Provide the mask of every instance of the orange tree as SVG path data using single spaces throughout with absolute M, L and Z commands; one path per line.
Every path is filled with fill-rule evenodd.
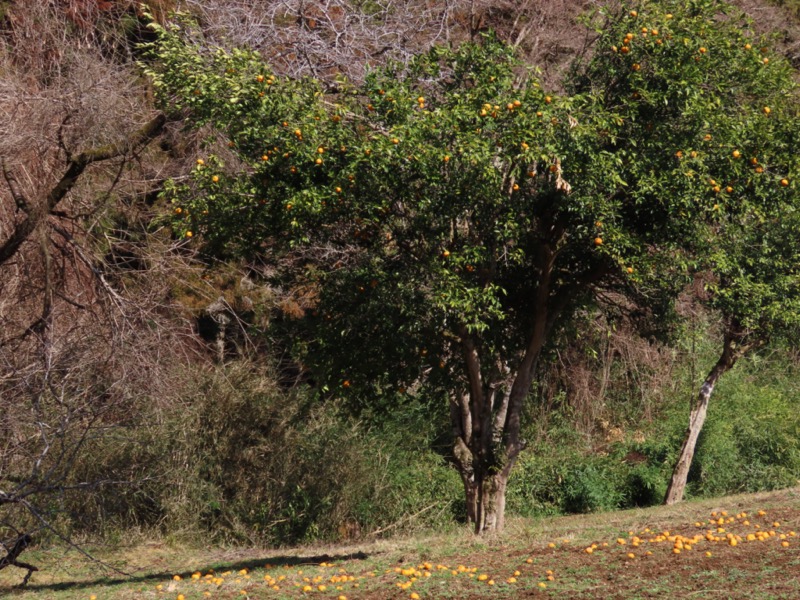
M 520 422 L 543 349 L 580 308 L 600 297 L 633 302 L 652 315 L 663 315 L 689 276 L 708 265 L 718 237 L 766 202 L 788 202 L 794 198 L 797 160 L 787 149 L 786 129 L 772 126 L 796 118 L 787 108 L 791 95 L 791 69 L 756 41 L 745 19 L 717 0 L 669 0 L 599 14 L 594 22 L 598 31 L 591 58 L 575 65 L 565 95 L 548 94 L 514 58 L 512 50 L 492 36 L 454 49 L 436 48 L 408 63 L 375 69 L 362 84 L 325 89 L 316 81 L 279 78 L 253 52 L 212 50 L 175 30 L 160 30 L 149 72 L 165 105 L 228 142 L 228 149 L 201 157 L 188 179 L 171 183 L 166 192 L 174 204 L 175 229 L 218 256 L 289 256 L 316 299 L 296 325 L 304 357 L 320 387 L 395 411 L 403 410 L 403 396 L 438 389 L 447 393 L 454 439 L 453 456 L 464 483 L 468 516 L 478 532 L 502 528 L 507 479 L 524 445 Z M 760 169 L 749 160 L 761 156 Z
M 777 338 L 785 344 L 797 345 L 800 327 L 800 213 L 795 196 L 784 194 L 769 194 L 768 202 L 739 206 L 741 212 L 725 224 L 723 234 L 716 239 L 707 263 L 705 303 L 721 317 L 723 336 L 720 356 L 708 371 L 690 408 L 689 423 L 666 494 L 665 503 L 672 504 L 682 500 L 698 439 L 706 418 L 712 393 L 720 377 L 734 366 L 739 359 Z M 788 142 L 783 150 L 787 154 L 800 145 L 800 132 L 795 124 L 792 131 L 786 131 L 782 138 Z M 752 166 L 771 161 L 771 157 L 752 156 Z M 787 188 L 790 182 L 784 178 L 778 183 Z

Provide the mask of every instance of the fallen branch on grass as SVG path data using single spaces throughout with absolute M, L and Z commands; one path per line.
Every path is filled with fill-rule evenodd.
M 19 555 L 30 545 L 32 539 L 29 534 L 23 534 L 18 537 L 10 548 L 5 542 L 0 542 L 8 554 L 0 560 L 0 571 L 10 565 L 29 570 L 28 571 L 19 587 L 25 586 L 28 582 L 33 572 L 38 571 L 37 567 L 18 560 Z

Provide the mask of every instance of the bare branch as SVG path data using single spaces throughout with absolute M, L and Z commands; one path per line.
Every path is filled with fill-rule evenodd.
M 70 161 L 66 171 L 59 181 L 48 193 L 44 206 L 28 211 L 28 218 L 17 225 L 10 236 L 0 247 L 0 265 L 6 263 L 17 251 L 43 219 L 47 217 L 70 191 L 86 168 L 93 163 L 119 157 L 146 145 L 161 133 L 166 122 L 166 118 L 164 114 L 159 114 L 126 140 L 82 152 Z

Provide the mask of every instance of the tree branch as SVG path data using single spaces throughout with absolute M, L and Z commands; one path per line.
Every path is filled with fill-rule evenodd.
M 41 222 L 51 213 L 65 196 L 71 191 L 78 179 L 87 167 L 93 163 L 112 159 L 143 147 L 160 134 L 167 120 L 165 114 L 158 114 L 129 138 L 123 141 L 87 150 L 69 160 L 67 170 L 55 186 L 50 191 L 42 207 L 26 207 L 27 218 L 16 226 L 10 237 L 0 245 L 0 265 L 5 263 L 14 256 L 17 251 Z M 16 202 L 20 207 L 20 198 L 25 199 L 18 193 L 14 193 L 12 182 L 16 183 L 13 176 L 9 176 L 3 164 L 4 175 Z

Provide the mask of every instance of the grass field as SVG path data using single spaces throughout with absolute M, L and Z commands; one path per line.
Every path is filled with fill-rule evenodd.
M 0 595 L 23 599 L 138 599 L 191 600 L 205 598 L 433 599 L 592 598 L 622 599 L 679 597 L 694 598 L 800 599 L 800 534 L 800 488 L 685 503 L 679 506 L 537 520 L 511 520 L 502 536 L 476 538 L 465 529 L 442 534 L 366 542 L 349 546 L 319 546 L 280 551 L 239 548 L 191 548 L 148 542 L 129 547 L 89 548 L 96 556 L 128 572 L 127 576 L 105 572 L 76 552 L 58 548 L 25 552 L 23 559 L 42 567 L 25 589 L 12 588 L 25 573 L 13 567 L 0 571 Z

